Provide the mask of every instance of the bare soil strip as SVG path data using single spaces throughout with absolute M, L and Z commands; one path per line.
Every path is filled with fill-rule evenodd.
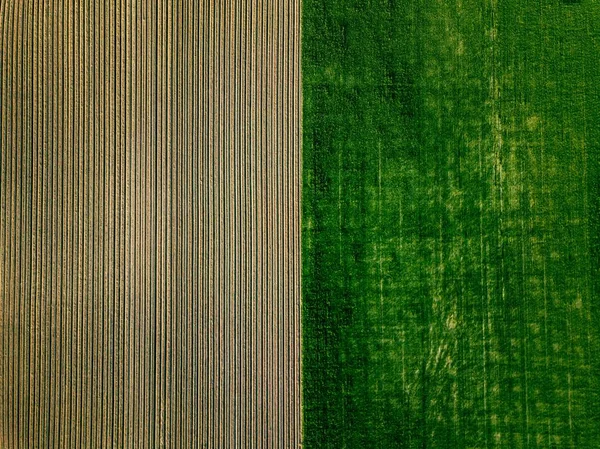
M 146 447 L 269 448 L 300 446 L 300 240 L 300 143 L 299 0 L 217 2 L 66 0 L 62 2 L 1 1 L 0 6 L 0 408 L 0 447 Z

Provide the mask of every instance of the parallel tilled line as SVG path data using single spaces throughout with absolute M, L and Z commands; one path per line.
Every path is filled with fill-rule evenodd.
M 5 147 L 14 148 L 13 111 L 14 107 L 13 84 L 14 75 L 13 60 L 7 56 L 12 55 L 14 35 L 11 30 L 16 7 L 6 4 L 3 9 L 6 14 L 4 48 L 11 49 L 6 52 L 7 57 L 3 60 L 3 117 L 9 117 L 8 123 L 3 126 Z M 4 215 L 5 237 L 5 250 L 3 263 L 5 267 L 4 285 L 8 296 L 14 298 L 13 283 L 11 278 L 14 265 L 12 261 L 14 250 L 11 240 L 13 210 L 14 192 L 13 180 L 14 150 L 4 153 L 3 162 L 3 185 L 5 189 Z M 14 352 L 9 352 L 6 358 L 5 372 L 6 392 L 4 403 L 8 404 L 6 430 L 6 436 L 9 446 L 12 446 L 15 430 L 13 426 L 16 421 L 13 414 L 15 409 L 13 402 L 13 389 L 15 384 L 13 374 L 13 361 L 15 356 Z M 13 313 L 14 307 L 13 301 L 3 302 L 3 307 L 6 311 L 3 325 L 8 331 L 5 342 L 7 348 L 11 348 L 15 345 L 13 333 L 14 323 Z
M 32 228 L 33 233 L 31 250 L 32 254 L 31 265 L 33 272 L 31 295 L 33 301 L 34 321 L 32 325 L 34 341 L 30 361 L 30 368 L 33 372 L 33 385 L 30 391 L 30 413 L 29 424 L 35 428 L 41 428 L 40 412 L 41 406 L 38 399 L 41 393 L 41 380 L 43 373 L 40 363 L 42 313 L 40 309 L 42 293 L 41 284 L 41 257 L 43 250 L 41 243 L 42 214 L 39 212 L 42 206 L 41 159 L 43 155 L 41 151 L 42 145 L 40 137 L 42 120 L 40 114 L 42 109 L 38 100 L 41 90 L 41 34 L 40 5 L 36 4 L 35 9 L 31 11 L 33 26 L 31 43 L 33 47 L 32 76 L 32 132 L 33 171 L 32 176 Z M 39 436 L 31 432 L 27 444 L 31 447 L 39 445 Z M 0 121 L 3 113 L 0 110 Z M 0 41 L 0 49 L 3 45 Z M 1 143 L 0 147 L 5 147 Z M 4 297 L 1 292 L 0 296 Z
M 7 303 L 3 300 L 0 304 L 0 343 L 0 381 L 0 403 L 4 404 L 8 403 L 8 376 L 6 371 L 8 358 L 11 354 L 8 350 L 7 327 Z M 0 189 L 0 196 L 0 250 L 0 294 L 4 299 L 7 295 L 8 287 L 6 275 L 7 270 L 8 234 L 8 229 L 6 211 L 7 189 Z M 7 107 L 6 103 L 7 93 L 6 82 L 7 78 L 6 71 L 8 52 L 2 51 L 0 55 L 0 148 L 5 148 L 7 145 L 5 116 Z M 6 23 L 7 17 L 7 1 L 0 1 L 0 48 L 5 49 L 7 29 Z M 0 424 L 2 432 L 0 436 L 0 441 L 4 446 L 8 446 L 8 439 L 9 435 L 7 409 L 0 417 Z M 6 185 L 6 175 L 7 155 L 5 151 L 0 151 L 0 174 L 2 183 Z

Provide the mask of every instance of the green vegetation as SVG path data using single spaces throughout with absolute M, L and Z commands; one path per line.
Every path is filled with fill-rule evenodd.
M 590 0 L 580 2 L 512 0 L 498 1 L 303 0 L 303 322 L 304 448 L 600 448 L 600 29 L 600 6 Z

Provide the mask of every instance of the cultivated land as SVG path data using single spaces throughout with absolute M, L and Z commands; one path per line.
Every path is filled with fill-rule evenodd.
M 297 448 L 300 441 L 300 289 L 299 205 L 300 179 L 299 1 L 75 1 L 0 1 L 0 447 L 104 448 L 111 447 Z
M 599 305 L 600 117 L 600 7 L 594 1 L 381 1 L 303 0 L 303 376 L 304 448 L 597 448 L 600 437 L 600 313 Z

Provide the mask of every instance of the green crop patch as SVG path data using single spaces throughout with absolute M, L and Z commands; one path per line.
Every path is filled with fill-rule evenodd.
M 303 127 L 303 435 L 304 448 L 597 448 L 600 440 L 600 245 L 598 221 L 600 204 L 600 6 L 594 2 L 484 1 L 304 0 L 302 25 Z

